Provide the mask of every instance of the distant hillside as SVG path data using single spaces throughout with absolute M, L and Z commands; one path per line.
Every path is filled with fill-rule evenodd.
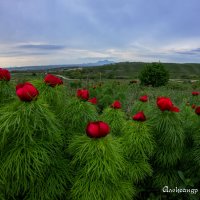
M 97 67 L 93 68 L 84 68 L 83 70 L 90 74 L 98 73 L 100 72 L 108 77 L 113 78 L 137 78 L 140 71 L 147 63 L 139 62 L 122 62 L 118 63 L 115 63 L 107 65 Z M 174 78 L 191 79 L 200 78 L 200 64 L 190 63 L 181 64 L 177 63 L 162 63 L 166 69 L 168 69 L 170 73 L 170 78 Z

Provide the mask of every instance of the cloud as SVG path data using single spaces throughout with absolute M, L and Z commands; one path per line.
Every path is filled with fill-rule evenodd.
M 196 52 L 200 53 L 200 48 L 198 48 L 191 51 Z
M 124 1 L 118 0 L 104 0 L 98 1 L 84 0 L 37 0 L 33 1 L 21 0 L 17 1 L 13 0 L 0 0 L 0 23 L 2 28 L 0 30 L 0 65 L 10 65 L 11 63 L 17 65 L 30 65 L 40 63 L 46 64 L 75 63 L 86 62 L 90 60 L 97 60 L 105 58 L 111 58 L 115 61 L 152 61 L 156 60 L 176 62 L 200 62 L 199 50 L 200 52 L 200 41 L 199 10 L 200 0 L 169 0 L 165 1 L 153 0 L 128 0 Z
M 188 55 L 199 56 L 200 54 L 200 48 L 197 48 L 193 49 L 189 49 L 176 51 L 174 52 L 178 54 Z
M 63 45 L 59 45 L 47 44 L 23 44 L 25 45 L 20 45 L 16 46 L 16 48 L 29 49 L 44 50 L 59 50 L 67 48 Z
M 9 58 L 10 57 L 19 57 L 36 56 L 44 56 L 52 54 L 56 55 L 57 52 L 61 52 L 66 48 L 64 45 L 48 44 L 41 43 L 37 42 L 38 43 L 25 43 L 21 44 L 5 45 L 5 44 L 0 47 L 0 58 L 5 57 Z

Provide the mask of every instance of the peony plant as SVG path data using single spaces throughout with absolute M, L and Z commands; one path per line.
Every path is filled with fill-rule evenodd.
M 123 175 L 125 172 L 125 161 L 123 157 L 122 149 L 119 142 L 110 134 L 110 128 L 108 124 L 102 121 L 94 121 L 87 124 L 86 129 L 86 134 L 81 134 L 73 136 L 70 141 L 68 151 L 71 153 L 72 157 L 71 165 L 73 166 L 74 177 L 71 192 L 71 199 L 74 200 L 80 199 L 81 200 L 95 200 L 93 199 L 101 200 L 99 199 L 114 200 L 129 199 L 131 200 L 134 194 L 134 190 L 132 185 L 130 181 L 125 179 Z
M 102 112 L 101 119 L 109 124 L 112 129 L 112 134 L 116 136 L 121 136 L 123 133 L 123 129 L 125 125 L 126 120 L 126 116 L 124 112 L 122 111 L 121 106 L 121 102 L 117 100 L 115 100 L 111 105 L 110 107 L 105 108 Z
M 129 180 L 130 178 L 132 182 L 136 184 L 145 179 L 146 177 L 151 176 L 153 171 L 151 166 L 149 162 L 149 160 L 152 156 L 154 152 L 155 146 L 155 142 L 151 131 L 151 127 L 149 126 L 148 121 L 143 111 L 141 111 L 137 113 L 132 117 L 133 121 L 127 121 L 124 129 L 124 133 L 121 139 L 121 142 L 123 147 L 124 155 L 128 163 L 126 171 L 127 171 L 126 175 Z
M 63 120 L 59 117 L 62 115 L 63 109 L 67 100 L 67 96 L 68 96 L 66 88 L 63 84 L 63 80 L 56 76 L 51 74 L 47 74 L 44 78 L 45 79 L 36 82 L 35 84 L 37 87 L 40 93 L 40 98 L 50 106 L 51 111 L 55 113 L 62 123 L 63 123 Z
M 1 159 L 0 168 L 0 191 L 2 190 L 5 195 L 5 199 L 28 199 L 33 200 L 52 199 L 56 199 L 66 195 L 66 189 L 69 177 L 68 176 L 68 161 L 62 156 L 61 147 L 63 146 L 62 135 L 62 128 L 55 116 L 49 109 L 47 105 L 39 98 L 40 96 L 39 92 L 35 86 L 28 82 L 16 85 L 16 94 L 19 98 L 10 104 L 0 108 L 1 115 L 0 116 L 0 161 Z
M 181 120 L 181 116 L 179 114 L 179 108 L 175 106 L 172 102 L 170 98 L 166 97 L 158 97 L 156 103 L 159 110 L 157 113 L 156 111 L 153 121 L 155 140 L 156 138 L 157 148 L 155 153 L 154 160 L 155 174 L 154 185 L 160 188 L 164 185 L 170 185 L 171 187 L 175 187 L 180 184 L 180 178 L 177 172 L 179 168 L 178 169 L 178 164 L 181 159 L 184 145 L 184 133 Z

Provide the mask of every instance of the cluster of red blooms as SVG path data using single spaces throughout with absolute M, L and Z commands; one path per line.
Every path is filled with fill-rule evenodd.
M 51 74 L 47 74 L 44 79 L 44 82 L 48 85 L 52 87 L 56 87 L 55 86 L 63 84 L 63 81 L 59 78 Z
M 11 78 L 10 72 L 6 69 L 4 69 L 0 68 L 0 80 L 2 80 L 9 81 Z
M 200 93 L 200 92 L 194 91 L 192 93 L 193 96 L 198 96 Z
M 178 112 L 180 111 L 178 107 L 174 106 L 170 98 L 164 97 L 157 97 L 157 102 L 156 102 L 158 107 L 161 111 L 165 111 Z
M 19 84 L 16 86 L 16 93 L 19 98 L 21 101 L 25 101 L 28 102 L 33 100 L 36 99 L 39 94 L 38 90 L 30 83 L 29 82 L 25 82 L 27 83 Z
M 16 85 L 16 93 L 20 100 L 23 101 L 28 102 L 36 99 L 39 94 L 38 90 L 32 84 L 28 82 L 25 83 Z M 45 76 L 44 81 L 46 84 L 52 87 L 56 87 L 54 86 L 59 85 L 63 84 L 62 80 L 54 75 L 49 74 Z
M 146 121 L 146 118 L 143 111 L 141 111 L 137 113 L 131 118 L 136 121 L 142 121 L 140 122 Z M 120 102 L 116 100 L 116 102 L 115 100 L 111 106 L 112 108 L 116 109 L 120 109 L 121 107 L 121 103 Z M 145 100 L 147 98 L 149 97 L 145 96 Z M 143 101 L 145 102 L 147 100 Z
M 98 98 L 94 97 L 90 99 L 89 98 L 89 91 L 86 89 L 78 89 L 77 92 L 76 96 L 80 99 L 83 100 L 87 101 L 95 105 L 97 104 L 97 99 Z
M 195 109 L 196 107 L 196 105 L 194 104 L 190 105 L 190 102 L 187 102 L 186 104 L 187 106 L 191 106 L 192 109 Z

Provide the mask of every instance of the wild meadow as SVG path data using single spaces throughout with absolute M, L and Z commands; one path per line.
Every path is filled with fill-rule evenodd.
M 13 79 L 9 71 L 0 68 L 0 200 L 63 200 L 67 199 L 74 200 L 118 200 L 147 199 L 151 200 L 166 199 L 188 199 L 195 200 L 200 199 L 200 81 L 193 83 L 188 82 L 182 83 L 170 82 L 166 85 L 160 87 L 142 86 L 138 80 L 129 80 L 73 81 L 62 80 L 57 76 L 50 74 L 24 81 Z

